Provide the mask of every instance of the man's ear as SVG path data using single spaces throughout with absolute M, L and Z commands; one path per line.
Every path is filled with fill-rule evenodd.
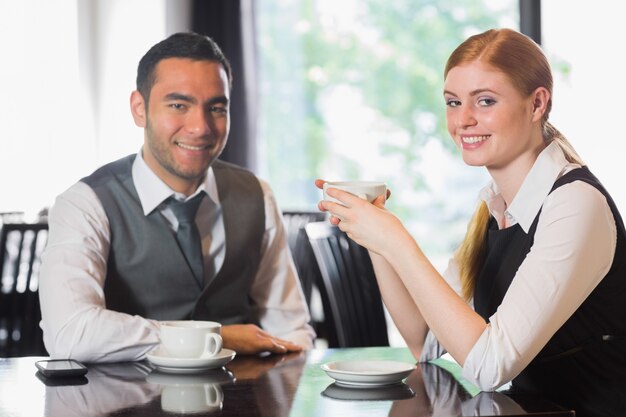
M 130 100 L 130 105 L 131 111 L 135 124 L 139 127 L 146 127 L 146 119 L 147 121 L 146 112 L 146 104 L 143 97 L 139 91 L 136 90 L 131 93 Z
M 547 109 L 548 104 L 551 96 L 550 92 L 544 87 L 538 87 L 533 93 L 533 107 L 532 120 L 537 121 L 541 120 Z

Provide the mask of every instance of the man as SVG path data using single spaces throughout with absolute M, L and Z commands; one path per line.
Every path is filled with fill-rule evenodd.
M 40 273 L 40 295 L 45 346 L 52 357 L 74 358 L 89 362 L 140 360 L 159 344 L 159 321 L 178 319 L 213 320 L 223 323 L 224 346 L 245 355 L 262 352 L 284 353 L 310 347 L 315 333 L 308 324 L 309 315 L 287 246 L 282 220 L 269 186 L 244 169 L 216 160 L 226 145 L 230 125 L 229 100 L 232 80 L 230 65 L 212 39 L 191 33 L 178 33 L 153 46 L 139 62 L 136 89 L 130 96 L 131 113 L 136 124 L 144 129 L 144 143 L 140 152 L 106 165 L 74 185 L 58 197 L 49 214 L 49 238 Z M 183 201 L 195 206 L 189 222 L 180 215 Z M 201 240 L 195 246 L 190 236 Z

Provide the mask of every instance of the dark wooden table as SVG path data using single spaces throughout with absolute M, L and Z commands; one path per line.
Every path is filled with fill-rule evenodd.
M 342 349 L 313 350 L 306 353 L 282 356 L 252 357 L 239 356 L 223 369 L 188 375 L 166 374 L 154 370 L 148 362 L 89 365 L 88 376 L 59 386 L 47 385 L 37 377 L 34 363 L 38 357 L 0 359 L 0 417 L 14 417 L 167 416 L 189 414 L 219 416 L 315 417 L 352 416 L 496 416 L 501 415 L 574 416 L 574 413 L 537 398 L 521 398 L 501 393 L 480 393 L 458 376 L 456 371 L 445 363 L 420 365 L 407 379 L 405 384 L 379 389 L 350 389 L 339 386 L 320 369 L 320 364 L 339 360 L 362 359 L 394 360 L 413 363 L 409 350 L 402 348 L 355 348 Z

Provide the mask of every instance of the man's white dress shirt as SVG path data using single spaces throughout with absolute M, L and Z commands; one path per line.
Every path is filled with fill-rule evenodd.
M 74 358 L 88 362 L 104 362 L 140 360 L 159 344 L 159 321 L 107 310 L 104 289 L 110 241 L 109 223 L 101 203 L 92 189 L 83 182 L 78 182 L 58 196 L 49 213 L 49 236 L 47 246 L 42 258 L 39 287 L 45 345 L 51 356 L 58 358 Z M 310 316 L 287 244 L 282 218 L 269 185 L 259 179 L 264 194 L 265 214 L 265 232 L 263 237 L 261 261 L 249 295 L 254 302 L 253 313 L 263 329 L 271 334 L 300 344 L 306 348 L 312 347 L 314 332 L 308 324 Z M 213 170 L 209 169 L 207 176 L 194 195 L 204 190 L 209 198 L 203 198 L 196 219 L 201 234 L 205 271 L 215 276 L 225 259 L 225 240 L 223 218 Z M 173 192 L 145 163 L 139 152 L 133 164 L 132 175 L 145 216 L 156 209 L 160 211 L 175 231 L 178 225 L 176 218 L 164 202 L 170 195 L 183 200 L 186 196 Z M 167 294 L 163 294 L 163 302 L 167 303 Z

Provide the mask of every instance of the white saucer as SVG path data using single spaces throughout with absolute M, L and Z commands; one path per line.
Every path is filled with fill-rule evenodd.
M 380 361 L 358 360 L 356 361 L 344 361 L 322 364 L 321 368 L 340 385 L 357 388 L 367 388 L 400 383 L 417 367 L 408 363 L 392 361 Z
M 157 367 L 161 371 L 171 373 L 195 373 L 210 369 L 219 368 L 231 361 L 235 357 L 236 352 L 232 350 L 223 348 L 220 353 L 215 356 L 206 358 L 177 358 L 168 356 L 158 349 L 153 351 L 147 355 L 147 359 Z

